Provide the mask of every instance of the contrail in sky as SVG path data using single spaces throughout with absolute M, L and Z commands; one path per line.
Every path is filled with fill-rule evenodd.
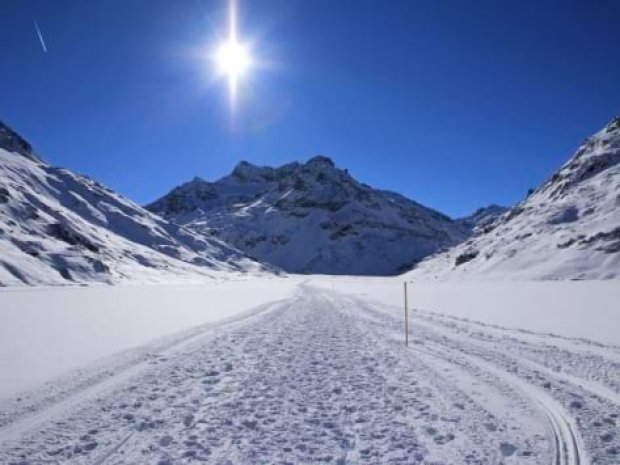
M 34 20 L 34 25 L 40 42 L 43 50 L 46 54 L 47 52 L 47 47 L 41 31 L 39 26 L 36 20 Z

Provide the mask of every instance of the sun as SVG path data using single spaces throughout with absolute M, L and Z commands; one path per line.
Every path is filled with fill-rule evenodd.
M 249 46 L 238 39 L 237 28 L 237 10 L 235 0 L 229 0 L 229 8 L 228 37 L 217 45 L 215 48 L 213 56 L 217 69 L 219 75 L 225 77 L 228 81 L 229 95 L 231 103 L 234 107 L 236 97 L 238 84 L 241 78 L 247 75 L 253 63 L 253 61 Z
M 218 47 L 215 54 L 215 58 L 219 73 L 220 73 L 226 76 L 230 79 L 238 79 L 247 73 L 251 65 L 251 58 L 249 48 L 243 44 L 233 40 L 228 40 L 228 41 L 221 43 Z

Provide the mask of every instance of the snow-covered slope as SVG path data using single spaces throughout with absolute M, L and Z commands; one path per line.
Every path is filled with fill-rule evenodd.
M 245 162 L 238 164 L 231 174 L 215 182 L 209 182 L 197 178 L 176 188 L 146 208 L 181 225 L 219 237 L 263 261 L 276 265 L 288 271 L 307 273 L 386 275 L 402 272 L 424 257 L 442 248 L 454 245 L 467 237 L 466 228 L 447 217 L 393 192 L 378 190 L 358 182 L 344 170 L 338 169 L 328 157 L 316 156 L 304 164 L 296 162 L 277 168 L 255 166 Z
M 121 280 L 153 280 L 164 275 L 187 276 L 213 275 L 216 271 L 242 271 L 259 270 L 264 268 L 237 250 L 216 239 L 203 237 L 164 220 L 93 180 L 64 169 L 52 167 L 37 156 L 27 142 L 0 121 L 0 285 L 27 284 L 60 284 L 90 282 L 115 282 Z
M 537 279 L 605 279 L 620 278 L 620 118 L 616 118 L 603 129 L 584 141 L 573 157 L 550 178 L 523 201 L 464 243 L 447 252 L 430 257 L 418 265 L 411 275 L 423 279 L 462 279 L 471 277 Z

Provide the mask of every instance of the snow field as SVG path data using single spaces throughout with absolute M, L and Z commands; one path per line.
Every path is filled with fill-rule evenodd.
M 0 408 L 0 462 L 35 464 L 55 463 L 83 464 L 288 463 L 366 464 L 371 463 L 469 464 L 617 464 L 620 454 L 617 425 L 620 420 L 620 348 L 614 345 L 504 327 L 418 310 L 412 311 L 412 345 L 404 348 L 402 316 L 398 308 L 310 283 L 301 284 L 294 295 L 217 326 L 203 326 L 168 344 L 149 344 L 128 364 L 84 387 L 74 386 L 70 396 L 49 397 L 37 403 L 36 391 L 22 400 L 4 403 Z
M 511 328 L 562 335 L 566 337 L 587 339 L 605 344 L 620 346 L 620 314 L 617 309 L 620 298 L 620 282 L 611 280 L 607 281 L 499 281 L 431 282 L 408 280 L 410 307 Z M 403 277 L 388 278 L 329 277 L 312 275 L 310 282 L 314 285 L 359 297 L 363 300 L 383 303 L 393 307 L 390 311 L 400 315 L 403 310 Z
M 206 323 L 213 322 L 235 315 L 264 303 L 288 297 L 295 289 L 297 281 L 292 279 L 258 278 L 218 281 L 210 279 L 195 285 L 148 285 L 76 288 L 0 289 L 0 370 L 1 376 L 0 399 L 102 358 L 139 346 L 155 339 Z

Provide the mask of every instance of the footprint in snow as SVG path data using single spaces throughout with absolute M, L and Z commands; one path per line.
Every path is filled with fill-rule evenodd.
M 513 456 L 517 449 L 513 444 L 507 443 L 501 443 L 500 446 L 500 450 L 502 454 L 504 457 L 508 457 Z

